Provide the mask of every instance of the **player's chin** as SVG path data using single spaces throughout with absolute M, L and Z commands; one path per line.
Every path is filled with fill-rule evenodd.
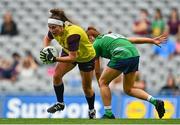
M 53 37 L 54 36 L 57 36 L 58 34 L 59 33 L 54 33 L 52 32 Z

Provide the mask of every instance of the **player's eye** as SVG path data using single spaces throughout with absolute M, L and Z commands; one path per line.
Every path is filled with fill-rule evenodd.
M 50 29 L 56 29 L 56 26 L 49 26 Z

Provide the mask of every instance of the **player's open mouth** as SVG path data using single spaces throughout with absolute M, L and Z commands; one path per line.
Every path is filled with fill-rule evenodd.
M 52 33 L 53 35 L 57 35 L 57 33 L 53 32 Z

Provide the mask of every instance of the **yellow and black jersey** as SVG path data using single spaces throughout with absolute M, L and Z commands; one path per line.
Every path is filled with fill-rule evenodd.
M 64 51 L 68 54 L 70 50 L 71 51 L 77 51 L 78 55 L 76 62 L 87 62 L 91 60 L 95 57 L 95 51 L 91 42 L 90 42 L 86 33 L 82 28 L 76 25 L 65 25 L 64 30 L 62 35 L 54 36 L 49 32 L 48 35 L 49 38 L 52 39 L 56 39 L 56 40 L 62 47 Z

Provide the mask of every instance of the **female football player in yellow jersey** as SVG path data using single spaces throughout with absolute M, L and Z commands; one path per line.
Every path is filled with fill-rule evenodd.
M 54 57 L 52 53 L 48 51 L 50 53 L 47 54 L 42 51 L 40 53 L 40 58 L 45 64 L 47 61 L 54 62 L 58 62 L 55 68 L 55 73 L 53 77 L 53 81 L 54 89 L 57 99 L 57 103 L 55 104 L 51 107 L 47 109 L 47 112 L 52 113 L 63 110 L 65 105 L 64 104 L 63 96 L 64 90 L 64 86 L 62 78 L 68 72 L 73 69 L 76 65 L 77 64 L 79 68 L 82 80 L 82 87 L 85 94 L 86 98 L 89 108 L 89 118 L 91 119 L 95 118 L 95 114 L 96 114 L 94 107 L 95 95 L 94 91 L 92 87 L 92 79 L 94 67 L 95 50 L 94 50 L 93 46 L 89 40 L 87 35 L 85 31 L 80 27 L 76 25 L 72 24 L 72 23 L 66 16 L 63 10 L 57 9 L 50 9 L 51 15 L 48 20 L 48 26 L 49 30 L 47 35 L 45 36 L 43 41 L 44 45 L 44 47 L 49 46 L 52 40 L 54 39 L 61 45 L 63 49 L 62 50 L 61 56 L 57 57 Z

